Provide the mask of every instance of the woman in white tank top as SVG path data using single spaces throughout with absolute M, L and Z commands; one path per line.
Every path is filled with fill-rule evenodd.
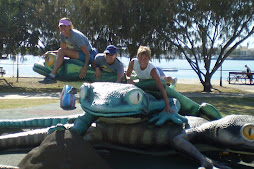
M 131 78 L 131 74 L 133 70 L 136 72 L 138 78 L 143 79 L 154 79 L 155 82 L 157 87 L 160 91 L 162 94 L 163 98 L 165 102 L 165 107 L 163 111 L 165 111 L 169 113 L 173 113 L 174 112 L 173 109 L 171 109 L 169 104 L 167 95 L 162 83 L 161 82 L 160 78 L 160 74 L 158 70 L 156 68 L 150 61 L 151 55 L 151 51 L 149 47 L 144 46 L 140 46 L 137 53 L 137 58 L 132 59 L 129 64 L 128 67 L 126 74 L 126 77 L 127 83 L 132 84 L 134 84 L 133 80 Z

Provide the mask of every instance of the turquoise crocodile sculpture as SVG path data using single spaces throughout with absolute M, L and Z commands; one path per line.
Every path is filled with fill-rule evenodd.
M 167 121 L 172 120 L 176 123 L 181 124 L 188 121 L 178 114 L 179 109 L 181 105 L 175 100 L 169 99 L 171 102 L 171 106 L 175 109 L 175 113 L 167 114 L 169 113 L 161 112 L 164 107 L 164 102 L 161 100 L 157 100 L 154 96 L 150 94 L 146 94 L 143 90 L 148 91 L 149 90 L 154 92 L 152 93 L 156 93 L 154 86 L 153 81 L 147 80 L 149 81 L 142 81 L 135 84 L 143 88 L 142 90 L 134 85 L 127 84 L 113 83 L 108 82 L 104 83 L 100 82 L 89 84 L 91 83 L 85 83 L 81 86 L 80 91 L 80 101 L 82 109 L 87 113 L 75 120 L 75 126 L 72 128 L 82 134 L 84 134 L 91 124 L 99 117 L 115 117 L 138 116 L 149 117 L 151 122 L 156 122 L 156 125 L 162 125 Z M 206 117 L 213 117 L 210 120 L 222 118 L 220 114 L 213 106 L 206 104 L 199 105 L 191 100 L 172 89 L 166 86 L 166 90 L 169 96 L 179 99 L 182 106 L 180 110 L 184 115 L 188 115 Z M 8 125 L 19 126 L 27 126 L 36 127 L 36 125 L 41 126 L 39 121 L 35 119 L 34 120 L 30 119 L 28 124 L 22 121 L 16 121 L 6 122 L 4 121 L 0 122 L 0 126 L 4 127 L 8 127 Z M 53 120 L 51 121 L 55 123 L 48 122 L 48 126 L 55 125 L 59 121 Z M 150 116 L 155 115 L 154 118 Z M 60 122 L 63 124 L 65 122 Z
M 188 125 L 181 126 L 173 123 L 167 123 L 161 127 L 157 127 L 147 122 L 142 122 L 131 124 L 122 124 L 125 120 L 120 122 L 121 124 L 114 122 L 112 123 L 99 121 L 94 125 L 90 126 L 86 134 L 83 138 L 95 148 L 99 148 L 116 149 L 138 153 L 156 155 L 164 155 L 171 154 L 173 150 L 180 152 L 198 161 L 201 166 L 209 168 L 213 166 L 221 168 L 227 168 L 227 167 L 218 163 L 202 154 L 200 151 L 205 151 L 230 152 L 233 154 L 237 154 L 238 159 L 234 159 L 236 164 L 240 160 L 248 162 L 252 162 L 253 158 L 250 160 L 243 155 L 254 156 L 254 116 L 248 115 L 229 115 L 216 121 L 208 121 L 203 118 L 192 116 L 186 116 L 189 122 Z M 39 145 L 48 134 L 48 128 L 43 129 L 37 129 L 19 133 L 0 136 L 0 150 L 22 147 L 34 147 Z M 199 145 L 201 144 L 209 147 L 198 150 L 193 144 L 203 147 Z M 71 128 L 74 124 L 64 124 L 67 129 Z M 32 158 L 31 153 L 27 158 Z M 233 161 L 230 161 L 231 166 Z

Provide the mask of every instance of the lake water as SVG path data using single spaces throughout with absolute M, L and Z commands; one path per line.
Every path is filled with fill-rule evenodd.
M 165 74 L 170 76 L 179 78 L 180 79 L 198 79 L 198 78 L 197 74 L 193 71 L 186 59 L 181 59 L 167 60 L 165 59 L 155 60 L 156 59 L 152 60 L 153 64 L 164 69 Z M 43 59 L 43 58 L 36 56 L 29 55 L 25 55 L 21 60 L 19 56 L 18 66 L 19 70 L 19 77 L 30 76 L 42 76 L 32 70 L 34 63 L 39 61 Z M 247 64 L 253 71 L 254 69 L 254 60 L 225 60 L 222 66 L 222 78 L 223 80 L 227 80 L 228 76 L 228 72 L 233 71 L 245 71 L 245 69 L 244 65 Z M 3 67 L 6 71 L 6 75 L 9 76 L 16 77 L 17 75 L 17 60 L 13 61 L 10 59 L 3 59 L 5 60 L 0 60 L 0 67 Z M 221 69 L 219 68 L 212 78 L 214 80 L 218 80 L 220 79 Z M 119 57 L 119 58 L 124 64 L 127 68 L 129 62 L 129 58 L 125 57 Z M 216 60 L 212 60 L 212 66 L 214 65 Z M 200 68 L 204 67 L 202 63 L 201 62 L 200 67 Z M 169 70 L 171 71 L 167 71 L 167 69 Z M 204 71 L 204 69 L 200 69 L 202 70 Z

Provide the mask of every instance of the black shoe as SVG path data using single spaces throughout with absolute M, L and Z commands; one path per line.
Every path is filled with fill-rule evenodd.
M 47 75 L 45 79 L 44 77 L 44 80 L 38 82 L 41 83 L 46 84 L 50 84 L 57 83 L 57 82 L 56 78 L 52 78 L 54 77 L 48 75 L 48 77 Z

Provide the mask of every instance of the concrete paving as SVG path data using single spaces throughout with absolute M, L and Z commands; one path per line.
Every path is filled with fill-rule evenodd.
M 58 93 L 0 93 L 0 99 L 59 99 L 61 97 L 61 93 L 60 92 Z

